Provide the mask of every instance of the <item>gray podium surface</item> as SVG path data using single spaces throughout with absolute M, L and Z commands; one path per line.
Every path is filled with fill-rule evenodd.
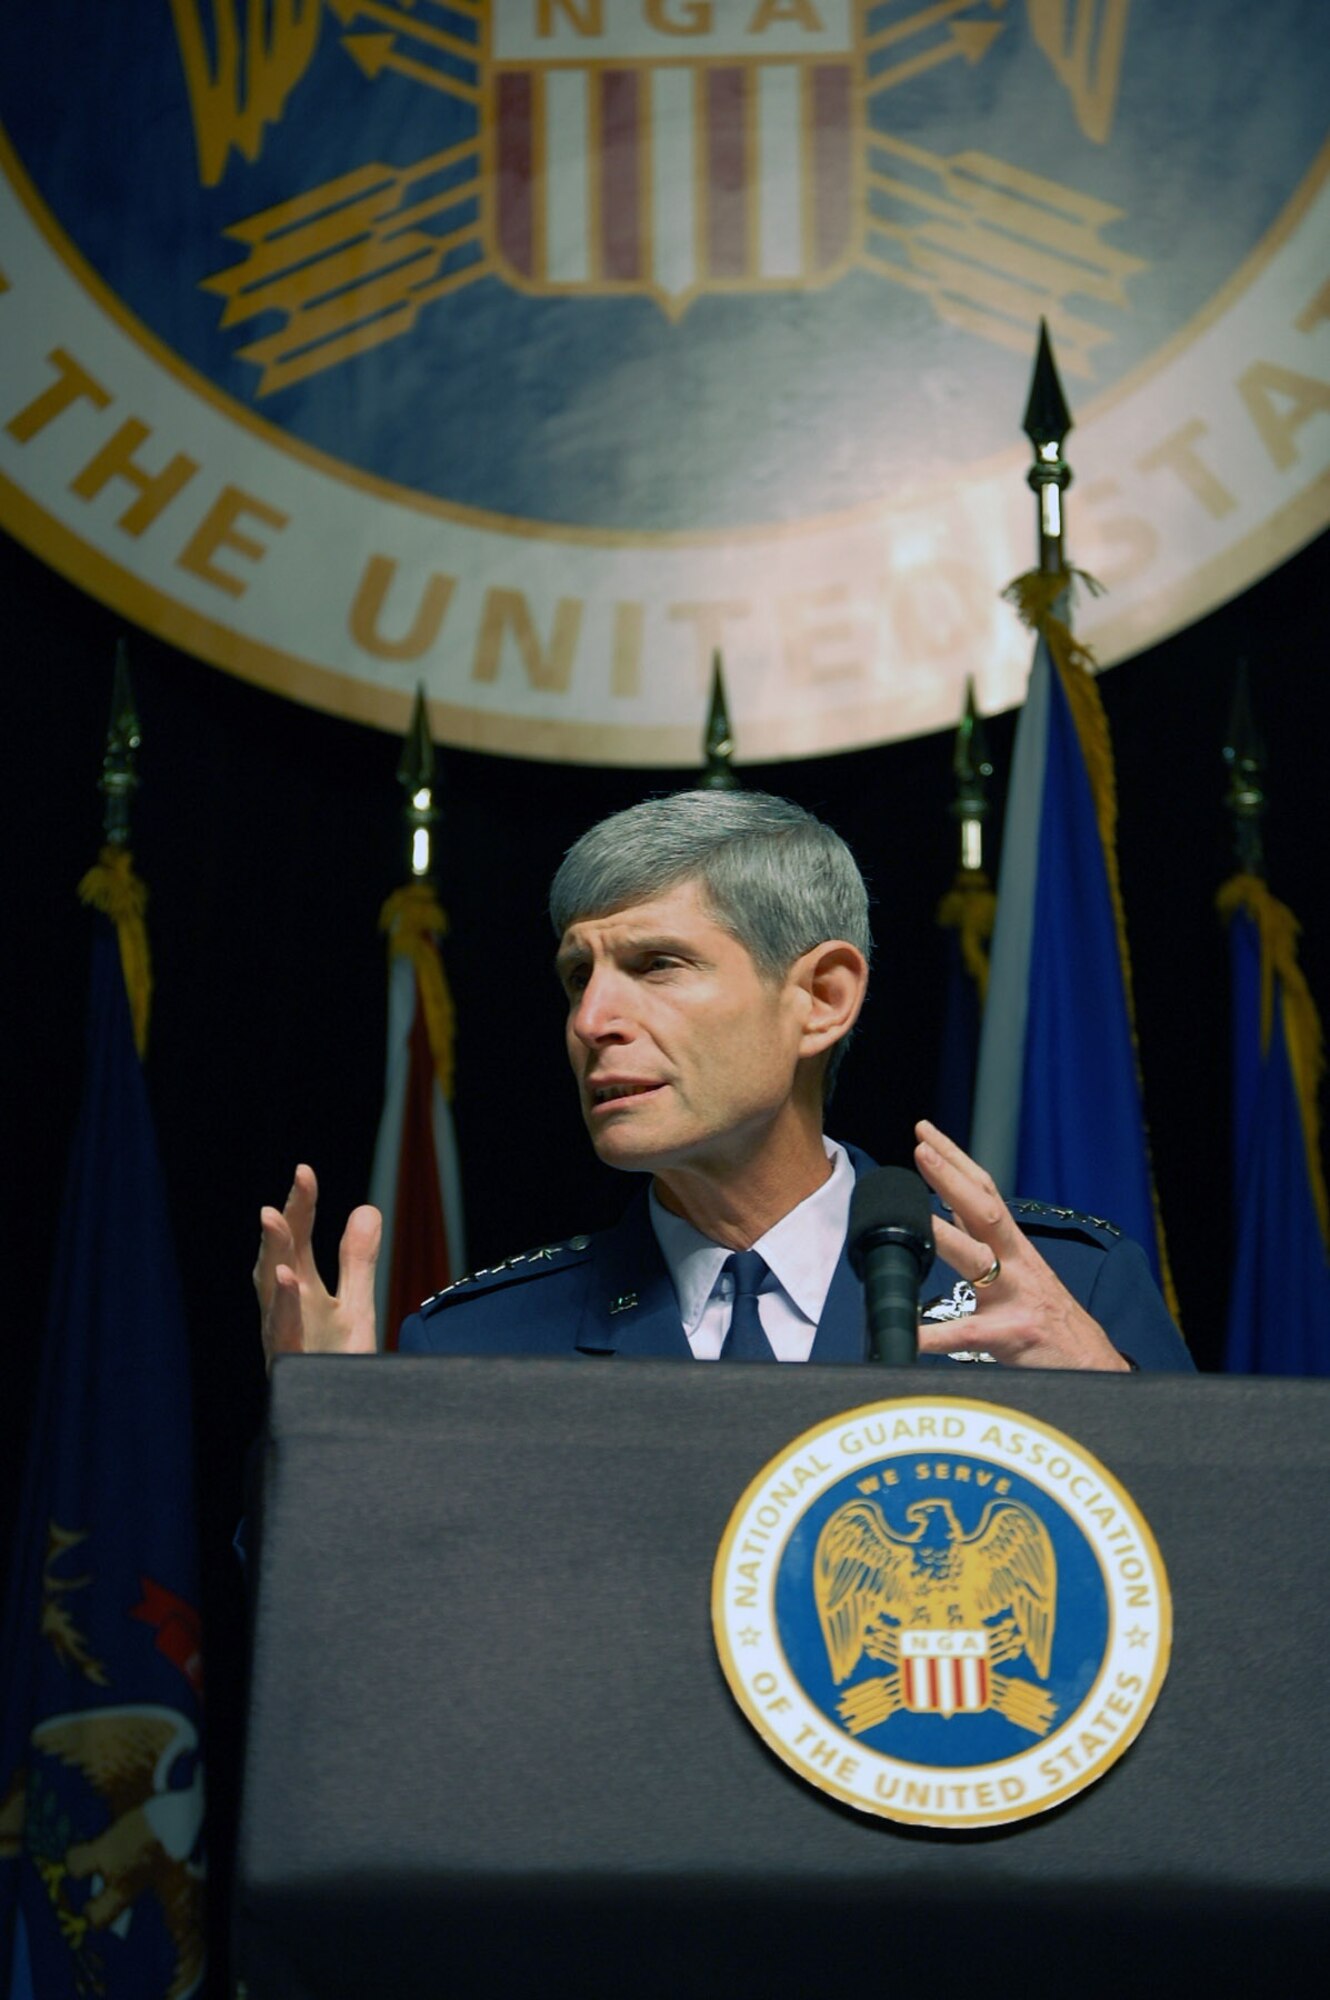
M 237 1961 L 252 2000 L 322 1995 L 819 1993 L 858 1979 L 1039 1980 L 1096 1993 L 1186 1977 L 1222 1992 L 1298 1981 L 1298 1963 L 1330 1944 L 1330 1620 L 1324 1540 L 1330 1489 L 1330 1382 L 1064 1375 L 990 1369 L 697 1368 L 661 1363 L 336 1358 L 284 1361 L 275 1370 L 266 1460 L 237 1909 Z M 768 1459 L 822 1418 L 886 1398 L 951 1393 L 1029 1413 L 1072 1435 L 1123 1482 L 1153 1529 L 1172 1583 L 1175 1624 L 1171 1667 L 1152 1718 L 1125 1757 L 1086 1792 L 1043 1817 L 968 1835 L 911 1830 L 843 1808 L 786 1770 L 741 1717 L 712 1647 L 709 1598 L 713 1559 L 735 1502 Z

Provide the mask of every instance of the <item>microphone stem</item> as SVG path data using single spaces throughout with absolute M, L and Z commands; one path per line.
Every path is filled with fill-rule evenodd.
M 876 1247 L 865 1257 L 864 1282 L 866 1318 L 871 1333 L 874 1361 L 887 1366 L 912 1366 L 917 1360 L 917 1311 L 918 1263 L 910 1250 L 898 1245 Z

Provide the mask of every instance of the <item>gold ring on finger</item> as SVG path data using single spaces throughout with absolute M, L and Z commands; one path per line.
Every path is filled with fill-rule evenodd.
M 994 1283 L 1000 1275 L 1001 1271 L 1000 1260 L 995 1256 L 990 1265 L 983 1273 L 971 1280 L 972 1285 L 976 1289 L 984 1288 Z

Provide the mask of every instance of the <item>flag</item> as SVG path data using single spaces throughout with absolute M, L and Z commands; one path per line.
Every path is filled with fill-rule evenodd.
M 993 932 L 996 902 L 988 878 L 981 870 L 960 868 L 937 910 L 936 921 L 945 934 L 946 963 L 942 1031 L 934 1123 L 969 1151 L 980 1028 L 989 975 L 989 945 Z
M 394 1349 L 402 1322 L 427 1297 L 465 1271 L 460 1178 L 451 1109 L 453 1077 L 454 1013 L 437 942 L 446 930 L 446 918 L 429 883 L 421 879 L 396 891 L 384 905 L 379 926 L 388 933 L 389 967 L 388 1026 L 385 1095 L 371 1176 L 371 1200 L 383 1213 L 383 1238 L 376 1276 L 376 1316 L 380 1347 Z
M 987 1002 L 981 1034 L 971 1149 L 1005 1191 L 1068 1206 L 1112 1223 L 1142 1245 L 1171 1308 L 1175 1306 L 1155 1200 L 1135 1038 L 1129 966 L 1116 861 L 1114 778 L 1107 723 L 1087 655 L 1052 609 L 1069 578 L 1037 575 L 1012 586 L 1023 616 L 1038 633 L 1030 682 L 1014 745 Z
M 7 1595 L 0 1687 L 0 1977 L 9 2000 L 186 2000 L 204 1979 L 202 1699 L 188 1349 L 164 1191 L 138 1049 L 146 1031 L 148 977 L 141 890 L 126 852 L 107 848 L 81 892 L 117 921 L 95 915 L 84 1095 L 72 1148 L 19 1530 Z
M 1320 1147 L 1318 1095 L 1323 1069 L 1323 1044 L 1318 1014 L 1297 960 L 1298 921 L 1255 874 L 1239 874 L 1226 883 L 1216 900 L 1229 930 L 1232 1007 L 1234 1257 L 1226 1341 L 1226 1366 L 1230 1371 L 1290 1375 L 1330 1375 L 1330 1225 Z

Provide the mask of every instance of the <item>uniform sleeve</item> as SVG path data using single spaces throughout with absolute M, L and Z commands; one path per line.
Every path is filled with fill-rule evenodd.
M 1122 1237 L 1104 1257 L 1085 1307 L 1098 1322 L 1120 1353 L 1143 1371 L 1195 1372 L 1195 1364 L 1157 1288 L 1143 1251 L 1135 1241 Z

